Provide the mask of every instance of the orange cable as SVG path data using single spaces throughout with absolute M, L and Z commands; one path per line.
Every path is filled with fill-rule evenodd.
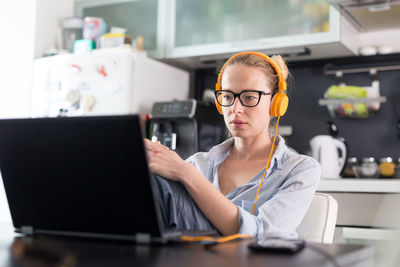
M 235 234 L 231 235 L 222 237 L 204 236 L 181 236 L 181 240 L 184 241 L 191 242 L 210 241 L 220 243 L 222 243 L 237 239 L 245 239 L 250 238 L 250 239 L 254 238 L 254 237 L 250 235 L 238 234 Z
M 270 167 L 271 160 L 273 152 L 275 142 L 277 134 L 278 127 L 280 118 L 280 116 L 278 116 L 274 137 L 271 147 L 271 148 L 267 164 L 266 169 L 264 173 L 263 177 L 259 185 L 256 195 L 254 203 L 254 205 L 252 213 L 254 215 L 259 192 L 262 184 L 263 182 L 269 167 Z

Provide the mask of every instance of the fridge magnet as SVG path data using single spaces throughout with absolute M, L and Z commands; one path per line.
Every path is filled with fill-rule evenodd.
M 68 70 L 69 74 L 76 74 L 80 72 L 82 71 L 80 70 L 82 70 L 80 66 L 76 64 L 73 64 L 69 66 Z
M 105 68 L 104 65 L 101 65 L 98 69 L 97 67 L 97 72 L 101 75 L 105 77 L 109 76 L 108 75 L 106 71 L 105 72 Z
M 83 95 L 82 101 L 83 107 L 86 112 L 88 112 L 92 111 L 93 107 L 95 103 L 95 97 L 92 95 L 85 95 L 84 97 Z
M 49 101 L 48 106 L 48 112 L 46 115 L 50 117 L 57 117 L 64 116 L 68 116 L 71 110 L 70 109 L 71 106 L 70 105 L 67 100 L 57 100 L 53 101 Z
M 76 90 L 70 90 L 67 95 L 67 100 L 72 104 L 73 104 L 80 101 L 81 97 L 80 93 Z

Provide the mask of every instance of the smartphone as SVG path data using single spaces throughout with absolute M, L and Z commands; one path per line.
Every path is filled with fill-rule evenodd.
M 265 239 L 259 239 L 254 241 L 248 245 L 249 249 L 259 252 L 267 252 L 288 253 L 295 253 L 299 251 L 305 247 L 305 241 L 300 239 L 289 239 L 271 238 L 267 238 Z

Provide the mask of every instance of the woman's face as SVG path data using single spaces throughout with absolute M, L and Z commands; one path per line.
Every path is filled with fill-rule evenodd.
M 268 135 L 268 127 L 270 119 L 269 110 L 271 99 L 271 95 L 262 95 L 259 104 L 254 107 L 247 107 L 242 105 L 238 98 L 236 98 L 233 105 L 229 107 L 222 107 L 225 122 L 229 130 L 233 136 L 242 137 L 255 137 L 263 134 Z M 235 93 L 239 93 L 245 90 L 254 90 L 263 91 L 267 93 L 271 92 L 270 83 L 264 72 L 258 68 L 254 67 L 250 67 L 240 63 L 235 63 L 237 64 L 227 66 L 223 73 L 221 84 L 222 90 L 230 90 Z

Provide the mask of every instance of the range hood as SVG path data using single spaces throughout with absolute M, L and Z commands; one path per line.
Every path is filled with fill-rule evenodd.
M 400 0 L 330 0 L 329 3 L 338 8 L 342 15 L 346 17 L 360 32 L 368 32 L 385 30 L 398 29 L 400 28 Z

